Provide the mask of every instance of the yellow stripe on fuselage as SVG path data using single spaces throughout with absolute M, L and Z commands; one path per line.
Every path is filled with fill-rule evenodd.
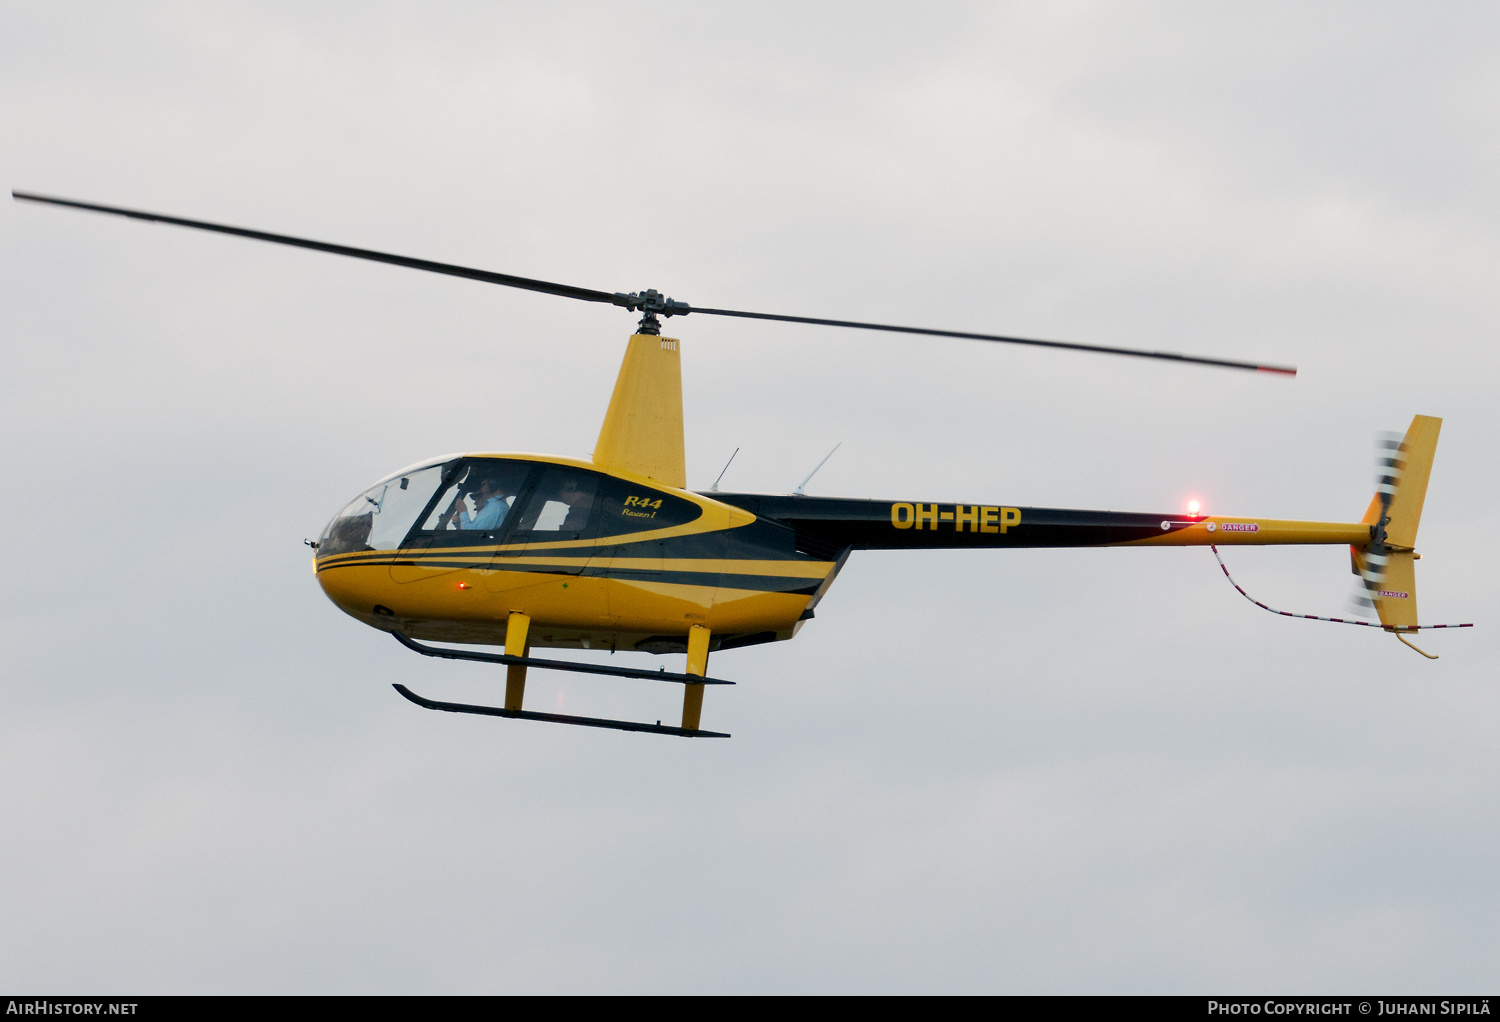
M 1370 526 L 1358 523 L 1337 523 L 1212 516 L 1194 522 L 1185 528 L 1174 528 L 1157 536 L 1129 541 L 1121 545 L 1154 545 L 1184 546 L 1197 545 L 1351 545 L 1364 548 L 1370 542 Z M 1171 526 L 1181 525 L 1183 520 L 1169 520 Z

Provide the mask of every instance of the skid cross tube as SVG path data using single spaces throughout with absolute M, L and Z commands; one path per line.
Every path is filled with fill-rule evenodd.
M 701 730 L 694 730 L 658 724 L 651 724 L 609 719 L 508 709 L 497 707 L 429 700 L 413 692 L 401 684 L 394 684 L 394 688 L 405 698 L 418 705 L 428 709 L 548 722 L 685 737 L 728 738 L 730 734 Z
M 612 667 L 575 662 L 446 649 L 424 645 L 409 638 L 399 631 L 391 631 L 392 635 L 405 647 L 426 656 L 546 669 L 685 684 L 734 685 L 733 681 L 670 672 L 630 668 Z

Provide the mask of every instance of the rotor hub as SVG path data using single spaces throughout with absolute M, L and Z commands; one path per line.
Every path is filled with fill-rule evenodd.
M 658 316 L 669 317 L 676 315 L 685 315 L 691 312 L 691 307 L 688 303 L 677 301 L 660 293 L 654 289 L 648 289 L 638 293 L 634 292 L 628 294 L 616 293 L 621 305 L 633 311 L 641 311 L 643 315 L 638 325 L 637 333 L 652 335 L 659 335 L 661 326 Z

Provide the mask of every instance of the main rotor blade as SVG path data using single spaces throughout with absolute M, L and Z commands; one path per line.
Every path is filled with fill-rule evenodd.
M 691 313 L 699 314 L 862 329 L 909 334 L 948 337 L 1155 359 L 1294 376 L 1298 369 L 1292 367 L 1187 355 L 1178 353 L 1025 338 L 980 333 L 943 330 L 884 324 L 706 308 L 692 306 Z
M 1171 361 L 1296 376 L 1297 368 L 1157 351 L 875 323 L 696 307 L 667 299 L 652 290 L 639 294 L 613 293 L 376 251 L 249 229 L 13 190 L 14 199 L 55 205 L 204 230 L 368 260 L 597 303 L 671 316 L 698 314 L 976 340 Z
M 255 230 L 110 206 L 89 203 L 12 190 L 13 199 L 49 204 L 210 231 L 395 265 L 592 302 L 629 306 L 626 297 L 596 290 L 370 250 Z

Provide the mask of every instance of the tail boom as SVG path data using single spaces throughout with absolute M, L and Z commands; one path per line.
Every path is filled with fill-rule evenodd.
M 719 492 L 712 497 L 792 528 L 801 540 L 808 539 L 832 549 L 968 549 L 1030 547 L 1173 546 L 1317 544 L 1367 546 L 1371 537 L 1370 525 L 1223 516 L 1205 516 L 913 501 L 889 501 Z

